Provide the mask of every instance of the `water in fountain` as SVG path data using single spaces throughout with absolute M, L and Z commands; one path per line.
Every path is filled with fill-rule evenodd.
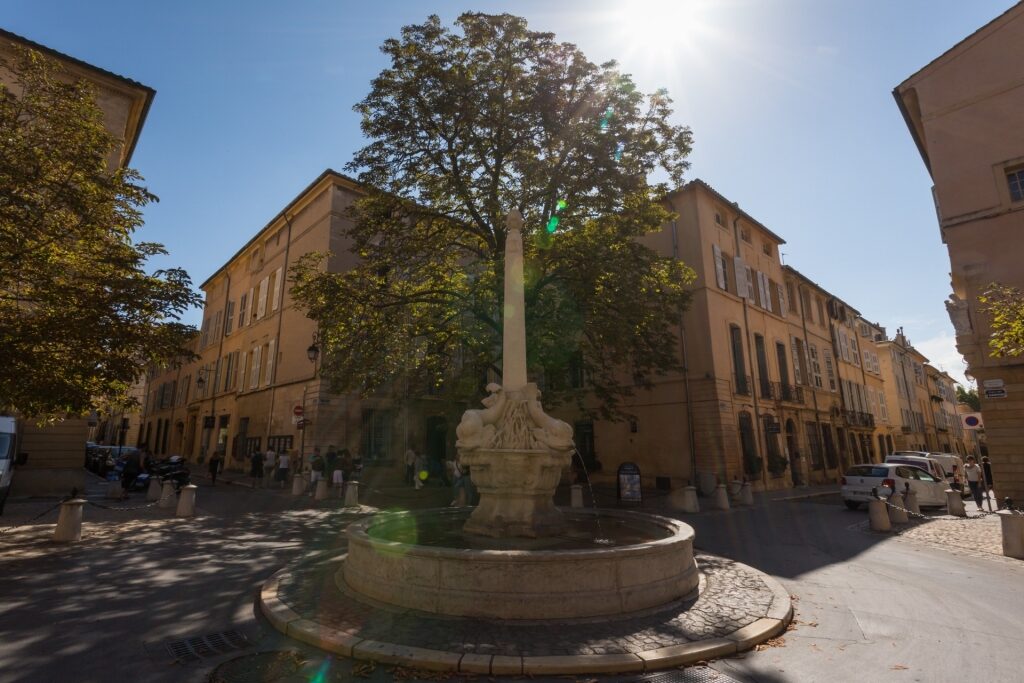
M 574 448 L 574 455 L 578 460 L 583 471 L 591 497 L 592 507 L 595 513 L 595 517 L 597 521 L 598 537 L 594 539 L 595 543 L 601 545 L 613 545 L 614 542 L 606 537 L 603 530 L 597 504 L 596 499 L 587 467 L 584 458 L 577 448 Z

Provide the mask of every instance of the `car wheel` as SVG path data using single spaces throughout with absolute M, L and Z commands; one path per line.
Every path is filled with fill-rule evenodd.
M 851 510 L 858 510 L 861 504 L 860 502 L 848 500 L 844 500 L 844 503 L 847 508 Z

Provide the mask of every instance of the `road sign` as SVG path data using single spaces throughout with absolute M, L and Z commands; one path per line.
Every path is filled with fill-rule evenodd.
M 962 423 L 964 428 L 970 430 L 984 429 L 981 413 L 966 413 L 961 415 Z
M 311 425 L 312 421 L 308 419 L 300 419 L 296 424 L 296 428 L 301 430 L 306 428 L 307 426 Z
M 1004 380 L 996 378 L 997 379 L 990 379 L 982 381 L 982 386 L 986 389 L 996 389 L 1004 387 Z
M 984 389 L 984 397 L 987 399 L 992 399 L 1007 398 L 1007 390 L 1004 388 L 990 388 L 988 389 Z
M 293 409 L 293 415 L 296 416 L 301 416 L 304 414 L 304 410 L 303 406 L 299 405 L 295 405 Z

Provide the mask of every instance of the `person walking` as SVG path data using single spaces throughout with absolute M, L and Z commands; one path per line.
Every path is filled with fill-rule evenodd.
M 289 450 L 281 453 L 277 460 L 276 480 L 280 483 L 279 488 L 285 488 L 289 473 L 290 454 Z
M 415 471 L 416 455 L 415 451 L 410 446 L 405 452 L 404 456 L 405 470 L 405 483 L 409 485 L 413 485 L 415 481 L 416 475 Z
M 272 448 L 268 448 L 264 456 L 263 469 L 264 476 L 263 487 L 268 489 L 275 476 L 277 454 Z
M 121 498 L 126 498 L 128 492 L 132 487 L 141 471 L 141 453 L 136 450 L 129 453 L 126 459 L 121 478 L 122 490 Z
M 991 492 L 994 488 L 994 485 L 991 466 L 988 456 L 982 456 L 982 467 L 984 479 L 984 486 L 986 497 L 990 496 Z
M 314 452 L 310 461 L 310 487 L 309 495 L 313 496 L 318 482 L 324 475 L 326 464 L 317 447 Z
M 983 480 L 982 482 L 983 473 L 982 468 L 977 464 L 974 456 L 969 456 L 965 465 L 964 470 L 968 485 L 979 510 L 982 510 L 982 490 Z
M 261 487 L 263 483 L 264 473 L 264 455 L 257 450 L 253 450 L 250 456 L 250 475 L 253 480 L 253 488 Z
M 209 461 L 208 466 L 212 486 L 216 486 L 216 479 L 221 467 L 222 457 L 218 452 L 214 452 Z

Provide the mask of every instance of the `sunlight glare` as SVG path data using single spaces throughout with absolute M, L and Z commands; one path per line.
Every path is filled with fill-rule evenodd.
M 622 49 L 621 62 L 627 72 L 672 71 L 677 62 L 702 61 L 715 37 L 711 22 L 711 11 L 715 3 L 710 0 L 633 0 L 629 2 L 623 2 L 610 12 L 609 20 L 613 26 L 614 42 Z

